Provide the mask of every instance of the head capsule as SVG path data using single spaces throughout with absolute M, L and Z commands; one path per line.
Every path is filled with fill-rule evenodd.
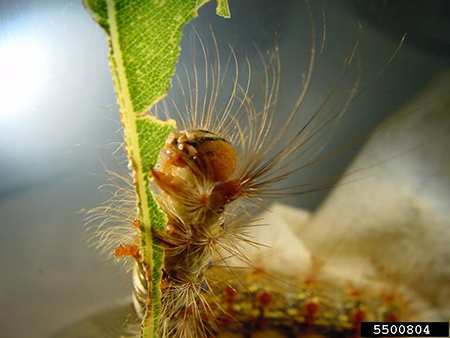
M 236 167 L 237 155 L 235 149 L 229 142 L 213 133 L 202 130 L 185 130 L 177 132 L 171 134 L 163 150 L 163 156 L 162 167 L 163 171 L 168 170 L 170 166 L 183 167 L 189 166 L 196 175 L 201 174 L 215 182 L 225 182 L 233 175 Z

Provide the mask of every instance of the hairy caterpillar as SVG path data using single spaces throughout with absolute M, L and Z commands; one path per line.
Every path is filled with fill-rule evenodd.
M 325 127 L 333 124 L 358 93 L 358 75 L 354 80 L 352 89 L 334 113 L 328 112 L 326 102 L 294 138 L 283 143 L 283 130 L 272 133 L 273 112 L 277 99 L 279 62 L 276 53 L 270 57 L 265 69 L 273 71 L 273 79 L 265 82 L 263 111 L 253 108 L 254 99 L 246 90 L 251 85 L 241 87 L 237 79 L 230 100 L 225 105 L 226 117 L 214 126 L 214 103 L 218 92 L 212 89 L 211 96 L 199 100 L 195 93 L 188 114 L 193 120 L 184 122 L 184 126 L 168 141 L 159 164 L 152 172 L 156 184 L 153 188 L 163 209 L 170 215 L 166 233 L 157 234 L 166 250 L 165 275 L 162 284 L 165 306 L 162 322 L 162 336 L 177 337 L 202 336 L 216 331 L 223 326 L 233 331 L 233 319 L 241 321 L 249 334 L 267 327 L 295 329 L 298 333 L 314 334 L 321 331 L 329 335 L 341 330 L 345 336 L 355 331 L 359 322 L 366 316 L 370 318 L 395 319 L 406 312 L 402 295 L 394 298 L 391 293 L 383 300 L 386 291 L 381 284 L 378 289 L 372 285 L 372 293 L 366 298 L 359 297 L 357 290 L 352 295 L 346 294 L 345 287 L 339 288 L 336 283 L 310 283 L 319 279 L 316 275 L 291 281 L 297 286 L 292 293 L 278 291 L 286 288 L 269 278 L 263 278 L 256 282 L 258 273 L 268 277 L 264 271 L 242 272 L 231 271 L 234 279 L 246 281 L 234 283 L 232 277 L 213 277 L 220 280 L 215 284 L 209 275 L 221 276 L 216 270 L 227 263 L 228 256 L 242 256 L 239 242 L 251 241 L 244 236 L 251 223 L 247 205 L 232 205 L 246 198 L 258 203 L 258 199 L 283 195 L 284 190 L 272 190 L 269 185 L 286 177 L 297 169 L 285 165 L 304 151 L 310 150 L 309 146 Z M 139 267 L 135 272 L 136 289 L 134 293 L 139 314 L 145 306 L 145 280 Z M 138 256 L 139 249 L 131 236 L 128 241 L 121 240 L 115 251 L 116 256 Z M 302 92 L 286 125 L 289 126 L 301 106 L 309 86 L 314 65 L 311 64 Z M 322 181 L 315 184 L 293 186 L 291 192 L 301 192 L 329 187 Z M 248 118 L 250 126 L 248 130 L 240 126 L 239 114 Z M 335 299 L 345 299 L 349 309 L 339 308 L 344 302 Z M 199 109 L 205 113 L 200 120 L 195 118 Z M 319 155 L 304 165 L 316 162 L 323 155 Z M 307 290 L 306 297 L 298 294 L 298 290 Z M 328 311 L 326 299 L 332 297 Z M 291 307 L 284 304 L 298 303 Z M 217 324 L 211 318 L 219 318 Z M 215 83 L 222 82 L 219 76 Z M 255 152 L 255 147 L 263 152 Z M 351 304 L 351 296 L 356 300 Z M 393 304 L 391 309 L 385 304 Z M 240 284 L 248 286 L 241 289 Z M 129 227 L 135 232 L 136 227 Z

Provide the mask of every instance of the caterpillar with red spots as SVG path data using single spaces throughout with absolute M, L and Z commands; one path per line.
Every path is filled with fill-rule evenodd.
M 357 333 L 357 327 L 364 317 L 376 319 L 396 318 L 402 311 L 402 299 L 397 299 L 383 311 L 371 309 L 384 307 L 379 299 L 381 291 L 374 291 L 368 298 L 358 297 L 349 300 L 345 290 L 327 282 L 308 283 L 302 278 L 283 277 L 283 283 L 277 283 L 264 269 L 252 267 L 241 247 L 248 245 L 258 246 L 247 230 L 255 225 L 253 206 L 258 206 L 260 200 L 290 194 L 303 193 L 304 186 L 292 187 L 286 191 L 278 190 L 272 185 L 300 169 L 286 166 L 290 159 L 305 151 L 318 133 L 341 114 L 357 92 L 356 87 L 343 106 L 333 113 L 318 111 L 292 139 L 284 141 L 283 132 L 296 118 L 309 87 L 312 75 L 311 71 L 306 75 L 303 90 L 283 128 L 276 132 L 272 128 L 278 96 L 280 62 L 277 49 L 266 60 L 262 60 L 266 72 L 264 101 L 262 108 L 256 107 L 248 91 L 251 79 L 232 93 L 224 111 L 214 115 L 218 87 L 212 87 L 204 100 L 205 104 L 198 113 L 196 92 L 190 99 L 192 105 L 179 120 L 179 130 L 171 134 L 161 152 L 158 163 L 151 171 L 152 189 L 159 206 L 167 216 L 167 224 L 164 233 L 153 233 L 164 249 L 165 258 L 161 284 L 162 294 L 161 337 L 185 338 L 215 336 L 224 331 L 236 334 L 253 334 L 258 331 L 272 329 L 307 333 L 324 332 L 328 335 Z M 139 261 L 139 250 L 136 241 L 132 244 L 122 244 L 115 249 L 115 257 L 130 256 L 137 262 L 134 275 L 134 304 L 139 317 L 144 316 L 148 300 L 145 272 Z M 310 69 L 314 69 L 315 47 L 313 45 Z M 248 130 L 241 128 L 242 118 L 247 119 Z M 288 293 L 283 292 L 287 284 L 295 285 Z M 306 184 L 306 190 L 315 189 L 317 185 Z M 233 87 L 237 89 L 241 85 L 236 77 Z M 218 64 L 213 73 L 219 73 Z M 251 67 L 244 72 L 251 74 Z
M 343 272 L 338 268 L 313 256 L 292 231 L 279 222 L 272 222 L 271 236 L 279 232 L 292 241 L 276 249 L 296 251 L 290 261 L 281 257 L 276 264 L 268 263 L 273 253 L 254 237 L 270 216 L 256 216 L 267 200 L 329 188 L 336 181 L 335 177 L 280 188 L 277 183 L 337 152 L 318 153 L 314 146 L 323 141 L 323 134 L 332 129 L 345 111 L 371 82 L 361 84 L 361 72 L 355 55 L 359 42 L 350 50 L 342 76 L 318 108 L 299 124 L 304 105 L 323 46 L 318 45 L 313 27 L 308 69 L 301 81 L 301 89 L 290 113 L 280 127 L 276 113 L 278 108 L 281 64 L 277 45 L 267 56 L 260 52 L 263 80 L 261 86 L 253 86 L 253 67 L 247 59 L 242 66 L 235 52 L 231 50 L 234 73 L 228 98 L 219 104 L 218 98 L 224 82 L 218 50 L 214 49 L 216 63 L 208 64 L 208 55 L 201 39 L 200 43 L 205 63 L 205 92 L 198 91 L 200 80 L 194 67 L 194 75 L 186 73 L 185 88 L 180 73 L 175 76 L 185 100 L 183 108 L 169 99 L 166 103 L 177 116 L 178 130 L 170 135 L 151 174 L 152 182 L 150 187 L 161 209 L 168 216 L 165 231 L 154 233 L 164 251 L 164 265 L 161 283 L 162 303 L 159 336 L 180 338 L 197 337 L 357 337 L 361 321 L 387 321 L 408 320 L 429 311 L 415 293 L 399 284 L 364 278 L 355 274 Z M 117 258 L 130 258 L 133 263 L 133 300 L 138 318 L 142 318 L 148 305 L 148 289 L 145 269 L 140 262 L 139 225 L 135 212 L 129 202 L 121 212 L 127 216 L 128 225 L 120 230 L 106 230 L 99 233 L 103 243 L 106 237 Z M 119 204 L 126 200 L 119 194 L 115 197 Z M 345 87 L 345 96 L 341 95 L 341 86 Z

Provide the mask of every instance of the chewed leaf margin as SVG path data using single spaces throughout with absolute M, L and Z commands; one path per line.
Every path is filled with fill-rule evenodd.
M 83 3 L 94 19 L 108 33 L 110 49 L 110 66 L 113 78 L 124 131 L 127 153 L 133 174 L 138 207 L 141 232 L 141 261 L 147 270 L 149 287 L 149 304 L 142 324 L 141 337 L 157 337 L 161 300 L 160 280 L 163 263 L 163 251 L 153 242 L 152 231 L 161 231 L 166 223 L 166 216 L 162 213 L 148 188 L 150 182 L 149 172 L 156 163 L 160 150 L 163 146 L 167 137 L 176 127 L 174 120 L 162 121 L 146 114 L 150 109 L 165 96 L 171 84 L 171 80 L 180 51 L 179 45 L 183 26 L 197 15 L 199 8 L 210 0 L 129 0 L 125 1 L 103 0 L 83 0 Z M 217 14 L 226 17 L 231 17 L 227 0 L 218 0 Z

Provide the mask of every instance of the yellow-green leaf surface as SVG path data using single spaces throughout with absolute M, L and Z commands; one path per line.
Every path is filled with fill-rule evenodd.
M 231 16 L 228 3 L 228 0 L 217 0 L 217 7 L 216 11 L 217 15 L 221 16 L 225 18 L 230 18 Z
M 133 172 L 141 225 L 141 250 L 142 262 L 147 268 L 149 280 L 149 300 L 142 328 L 142 337 L 156 337 L 159 319 L 161 294 L 160 285 L 163 254 L 158 246 L 153 245 L 152 230 L 162 231 L 167 218 L 159 209 L 148 188 L 149 182 L 149 172 L 156 162 L 160 151 L 169 133 L 176 128 L 174 120 L 162 121 L 146 114 L 152 106 L 165 96 L 171 84 L 171 79 L 180 50 L 181 30 L 183 25 L 196 16 L 199 8 L 210 0 L 83 0 L 86 7 L 91 13 L 93 17 L 108 33 L 110 45 L 110 65 L 113 76 L 125 137 L 127 152 Z M 218 0 L 217 13 L 225 17 L 229 17 L 229 8 L 226 0 Z
M 109 35 L 109 30 L 108 17 L 106 0 L 83 0 L 83 3 L 100 26 L 102 26 L 106 31 Z

